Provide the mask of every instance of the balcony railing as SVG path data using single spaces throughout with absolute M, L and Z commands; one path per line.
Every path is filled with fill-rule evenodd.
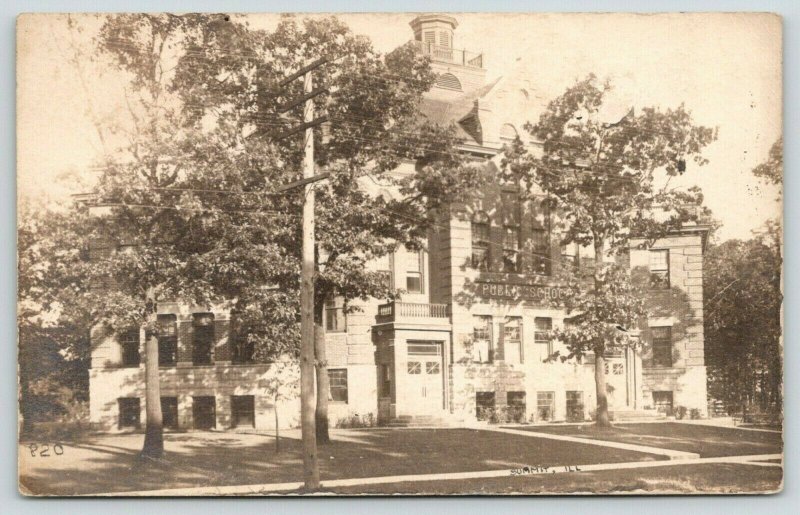
M 418 51 L 424 55 L 429 56 L 435 61 L 445 62 L 475 68 L 483 68 L 483 59 L 482 54 L 477 54 L 461 49 L 456 49 L 445 46 L 437 45 L 420 41 L 413 41 Z
M 401 318 L 449 318 L 450 312 L 448 304 L 409 303 L 405 302 L 392 302 L 394 303 L 383 304 L 378 307 L 378 318 L 383 319 L 395 320 Z

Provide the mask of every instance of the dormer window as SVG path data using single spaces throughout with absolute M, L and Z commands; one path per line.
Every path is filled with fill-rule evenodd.
M 510 124 L 506 123 L 501 127 L 499 136 L 500 136 L 501 141 L 506 142 L 513 142 L 517 138 L 518 134 L 514 126 Z

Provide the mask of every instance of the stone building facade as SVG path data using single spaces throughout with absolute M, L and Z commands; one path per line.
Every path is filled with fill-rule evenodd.
M 561 293 L 555 277 L 559 267 L 579 265 L 596 259 L 587 249 L 561 247 L 558 217 L 538 201 L 519 202 L 515 189 L 498 186 L 488 189 L 467 205 L 453 206 L 429 234 L 426 251 L 412 252 L 402 248 L 369 266 L 388 275 L 396 288 L 406 290 L 401 301 L 391 303 L 375 300 L 361 304 L 358 311 L 347 313 L 340 299 L 330 299 L 325 312 L 327 352 L 331 382 L 330 419 L 333 426 L 358 420 L 362 423 L 471 422 L 503 415 L 510 420 L 539 422 L 588 420 L 595 405 L 593 360 L 544 361 L 561 344 L 550 337 L 550 331 L 564 324 L 565 313 L 548 302 Z M 651 317 L 641 325 L 642 352 L 626 351 L 608 358 L 606 369 L 610 408 L 616 415 L 657 416 L 681 406 L 706 414 L 706 378 L 703 343 L 702 257 L 708 228 L 696 225 L 683 228 L 644 251 L 633 247 L 627 259 L 634 273 L 641 273 L 652 282 L 646 300 Z M 281 374 L 297 373 L 269 364 L 257 364 L 232 351 L 228 314 L 174 304 L 159 306 L 166 329 L 162 353 L 175 357 L 164 361 L 161 371 L 162 405 L 168 427 L 183 429 L 267 429 L 298 424 L 299 399 L 273 399 L 272 388 Z M 522 126 L 541 110 L 529 83 L 513 74 L 487 83 L 483 56 L 454 47 L 457 21 L 448 15 L 422 15 L 410 22 L 418 50 L 429 57 L 439 78 L 423 104 L 424 115 L 432 121 L 455 125 L 463 141 L 461 150 L 483 160 L 486 167 L 498 166 L 504 144 L 523 134 Z M 141 362 L 143 334 L 95 337 L 90 376 L 90 420 L 108 430 L 132 429 L 144 420 L 144 370 Z M 390 186 L 364 184 L 376 194 L 396 195 Z M 414 167 L 414 163 L 405 163 L 395 172 L 401 175 Z

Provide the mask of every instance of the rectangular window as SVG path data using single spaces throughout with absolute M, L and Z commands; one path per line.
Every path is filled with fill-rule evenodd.
M 391 367 L 387 364 L 382 364 L 380 368 L 381 388 L 381 397 L 391 397 Z
M 209 313 L 194 314 L 193 319 L 193 328 L 192 357 L 194 365 L 210 365 L 212 362 L 212 352 L 215 335 L 214 328 L 214 315 Z
M 520 243 L 520 217 L 521 205 L 518 193 L 514 191 L 501 192 L 503 219 L 503 272 L 515 273 L 520 271 L 520 261 L 519 257 Z
M 445 48 L 450 48 L 450 40 L 449 33 L 446 31 L 440 31 L 440 46 L 444 47 Z
M 540 363 L 548 359 L 553 352 L 551 339 L 552 323 L 552 319 L 544 317 L 535 317 L 534 345 L 536 354 L 536 362 Z
M 391 252 L 376 258 L 375 259 L 375 268 L 378 274 L 381 276 L 384 287 L 388 290 L 394 290 L 393 268 L 392 263 L 393 260 Z
M 507 317 L 503 327 L 504 335 L 504 357 L 506 362 L 519 364 L 523 362 L 522 349 L 522 321 L 521 317 Z
M 159 366 L 175 366 L 177 361 L 177 320 L 175 315 L 159 315 L 157 321 L 157 328 L 159 352 Z
M 473 330 L 472 353 L 472 358 L 474 362 L 485 363 L 491 362 L 492 340 L 492 317 L 484 315 L 473 316 Z
M 122 332 L 120 336 L 120 342 L 122 358 L 122 365 L 125 367 L 137 367 L 141 364 L 140 347 L 140 333 L 139 328 L 130 328 Z
M 423 293 L 423 256 L 421 251 L 415 255 L 411 256 L 407 259 L 406 282 L 406 290 L 410 293 Z
M 484 420 L 489 420 L 493 417 L 495 408 L 495 392 L 483 391 L 478 391 L 476 394 L 476 412 L 477 420 L 481 421 Z
M 554 414 L 554 392 L 537 392 L 537 421 L 552 421 Z
M 583 391 L 566 391 L 566 417 L 568 422 L 583 422 L 585 418 L 584 412 L 583 395 Z
M 212 429 L 216 427 L 216 404 L 214 396 L 194 396 L 192 409 L 194 428 L 204 430 Z
M 573 267 L 577 267 L 579 263 L 579 254 L 577 244 L 572 243 L 570 244 L 561 246 L 561 256 L 564 263 Z
M 479 270 L 489 270 L 490 256 L 490 220 L 488 216 L 485 212 L 480 211 L 474 214 L 471 225 L 472 255 L 472 267 Z
M 531 231 L 532 269 L 533 273 L 540 275 L 550 275 L 551 271 L 551 241 L 550 234 L 551 230 L 550 221 L 550 212 L 549 205 L 544 201 L 540 201 L 535 204 L 535 210 L 531 226 Z
M 651 367 L 664 367 L 668 368 L 673 366 L 672 351 L 672 342 L 671 327 L 667 326 L 665 327 L 654 327 L 650 328 L 652 337 L 652 354 Z
M 525 422 L 526 404 L 526 392 L 522 391 L 507 391 L 507 406 L 509 417 L 511 421 L 519 423 Z
M 118 424 L 120 429 L 125 428 L 138 428 L 140 425 L 140 398 L 118 398 L 119 418 Z
M 339 298 L 331 298 L 326 301 L 325 310 L 325 316 L 326 332 L 346 332 L 346 317 L 344 303 L 343 299 Z
M 178 402 L 177 397 L 160 397 L 161 404 L 163 427 L 166 429 L 170 429 L 174 430 L 178 429 Z
M 250 395 L 238 396 L 235 395 L 231 397 L 231 407 L 232 427 L 236 428 L 243 427 L 255 427 L 254 396 Z
M 519 228 L 508 226 L 504 228 L 503 247 L 503 271 L 505 272 L 516 273 L 519 269 L 519 241 L 520 235 Z
M 255 362 L 255 346 L 254 342 L 250 341 L 247 332 L 241 323 L 234 317 L 231 318 L 231 330 L 230 334 L 231 344 L 231 360 L 233 364 L 250 364 Z
M 650 288 L 661 290 L 670 288 L 669 257 L 669 250 L 651 250 L 649 253 Z
M 347 369 L 328 369 L 328 376 L 329 374 L 331 400 L 335 402 L 339 402 L 348 403 L 348 382 Z
M 408 340 L 407 344 L 408 354 L 411 355 L 421 355 L 436 356 L 440 355 L 441 346 L 439 343 L 419 340 Z

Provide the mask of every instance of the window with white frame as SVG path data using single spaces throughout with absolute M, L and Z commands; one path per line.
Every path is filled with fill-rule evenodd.
M 669 289 L 670 287 L 669 260 L 669 250 L 650 250 L 649 256 L 650 288 L 658 290 Z
M 331 401 L 338 402 L 348 403 L 348 380 L 347 369 L 343 368 L 339 369 L 328 369 L 329 380 L 330 384 L 330 391 Z
M 503 271 L 508 272 L 515 273 L 520 271 L 520 201 L 518 192 L 514 191 L 503 191 L 501 196 L 503 215 L 503 239 L 502 243 L 503 251 Z
M 492 317 L 484 315 L 473 316 L 473 330 L 472 353 L 472 358 L 474 362 L 483 363 L 491 362 L 492 340 Z
M 423 293 L 423 256 L 422 252 L 420 252 L 411 255 L 407 260 L 406 281 L 406 290 L 410 293 Z
M 652 356 L 650 362 L 651 367 L 669 368 L 673 366 L 672 346 L 672 331 L 670 326 L 662 327 L 651 327 Z
M 389 290 L 394 290 L 393 268 L 392 263 L 393 261 L 391 252 L 375 258 L 375 270 L 381 277 L 385 288 Z
M 519 364 L 523 362 L 522 347 L 522 317 L 507 317 L 503 327 L 504 335 L 504 358 L 506 362 Z
M 346 332 L 346 316 L 343 298 L 331 297 L 325 302 L 325 324 L 327 332 Z
M 490 266 L 490 220 L 488 215 L 484 211 L 479 211 L 473 215 L 471 227 L 472 251 L 472 267 L 479 270 L 488 270 Z
M 535 328 L 534 335 L 535 359 L 539 364 L 549 358 L 553 351 L 552 346 L 552 319 L 547 317 L 536 317 L 534 321 Z

